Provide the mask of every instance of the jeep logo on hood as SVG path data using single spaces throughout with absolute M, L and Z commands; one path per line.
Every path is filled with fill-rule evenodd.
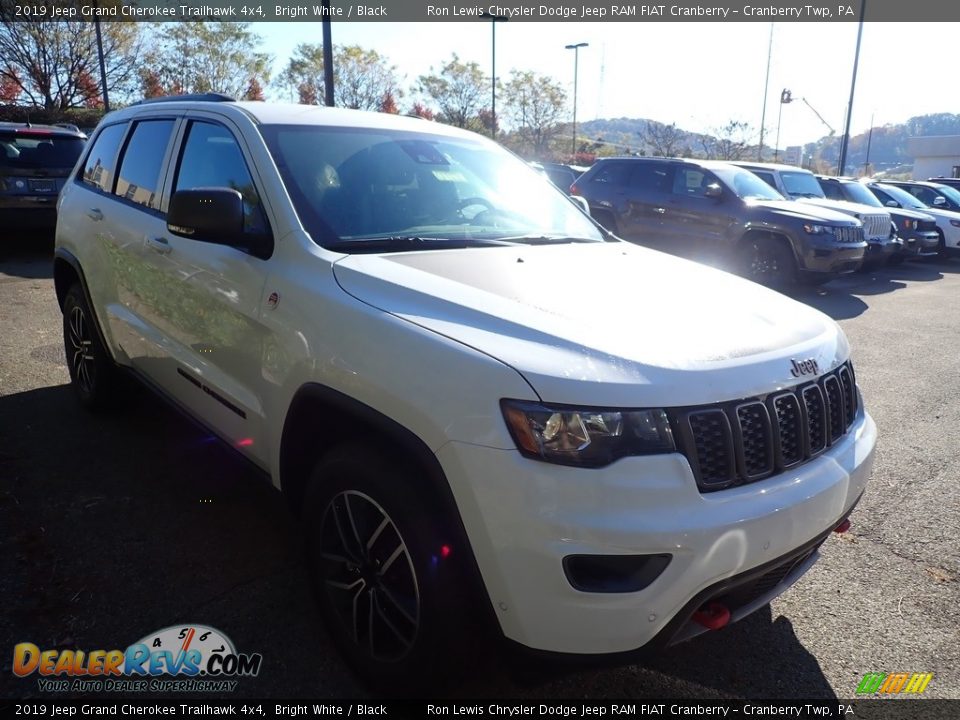
M 794 377 L 799 377 L 809 375 L 819 374 L 820 371 L 817 363 L 815 359 L 807 359 L 798 361 L 794 359 L 791 359 L 792 366 L 791 373 Z

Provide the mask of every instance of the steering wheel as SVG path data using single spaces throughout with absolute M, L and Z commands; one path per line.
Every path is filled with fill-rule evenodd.
M 459 201 L 456 210 L 456 215 L 470 223 L 480 215 L 486 212 L 490 212 L 494 210 L 493 204 L 481 197 L 468 197 Z M 484 209 L 469 216 L 463 212 L 469 208 L 480 206 Z

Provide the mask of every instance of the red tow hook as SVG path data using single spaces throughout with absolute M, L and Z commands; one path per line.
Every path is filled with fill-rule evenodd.
M 712 602 L 698 609 L 691 618 L 697 623 L 710 630 L 719 630 L 729 623 L 731 616 L 729 609 L 725 606 L 717 602 Z
M 849 519 L 844 519 L 841 523 L 834 528 L 833 532 L 839 534 L 846 533 L 849 529 L 851 527 L 851 523 Z

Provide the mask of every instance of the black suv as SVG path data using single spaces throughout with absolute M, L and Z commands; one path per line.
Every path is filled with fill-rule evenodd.
M 960 191 L 956 188 L 938 182 L 882 180 L 886 184 L 901 188 L 909 193 L 926 205 L 932 208 L 960 212 Z
M 33 125 L 21 123 L 0 122 L 0 222 L 4 228 L 40 230 L 53 230 L 56 223 L 56 198 L 85 146 L 86 136 L 73 125 Z
M 861 223 L 849 215 L 788 200 L 751 172 L 726 163 L 677 159 L 633 158 L 601 159 L 572 186 L 571 193 L 587 198 L 593 217 L 614 234 L 639 244 L 727 268 L 756 281 L 775 286 L 788 285 L 795 281 L 823 282 L 841 273 L 856 271 L 861 266 L 867 246 Z

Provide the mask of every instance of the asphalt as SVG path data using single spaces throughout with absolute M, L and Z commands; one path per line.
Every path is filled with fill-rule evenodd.
M 340 662 L 321 624 L 309 590 L 299 529 L 282 498 L 242 461 L 144 391 L 119 415 L 91 415 L 79 408 L 70 389 L 62 349 L 61 318 L 52 288 L 50 244 L 27 239 L 0 249 L 0 608 L 0 698 L 42 697 L 35 680 L 11 676 L 12 646 L 28 640 L 42 647 L 97 649 L 124 647 L 152 631 L 180 623 L 206 623 L 227 633 L 240 651 L 263 653 L 260 676 L 242 681 L 233 696 L 275 698 L 361 697 L 367 694 Z M 858 379 L 881 436 L 873 478 L 846 535 L 827 540 L 821 561 L 786 594 L 742 622 L 674 648 L 640 664 L 600 669 L 534 668 L 524 673 L 495 654 L 479 652 L 472 673 L 459 684 L 436 689 L 447 697 L 582 698 L 850 698 L 866 672 L 933 672 L 926 697 L 960 699 L 960 465 L 956 445 L 960 422 L 960 326 L 956 310 L 960 291 L 960 261 L 935 261 L 860 273 L 796 296 L 838 320 L 850 338 Z

